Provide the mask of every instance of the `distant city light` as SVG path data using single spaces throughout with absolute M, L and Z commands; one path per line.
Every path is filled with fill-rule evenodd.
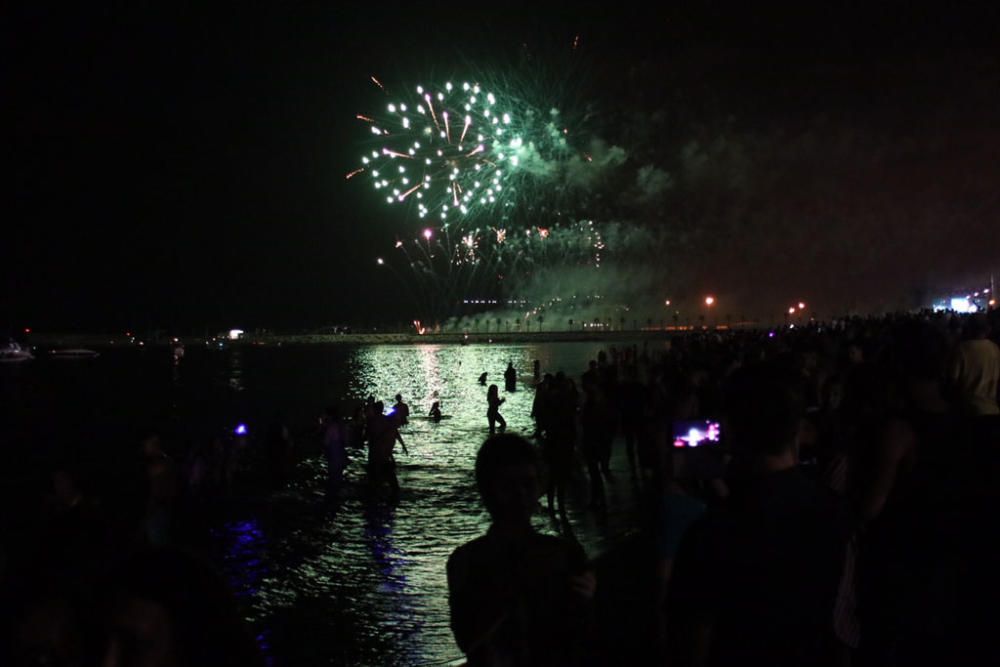
M 798 308 L 801 310 L 804 310 L 806 306 L 807 305 L 803 302 L 799 302 L 798 304 Z
M 228 340 L 236 340 L 240 339 L 244 335 L 244 331 L 240 329 L 231 329 L 228 333 Z
M 797 309 L 793 306 L 788 309 L 788 313 L 790 314 L 794 314 L 796 310 Z
M 664 301 L 666 306 L 670 306 L 671 305 L 671 301 L 672 300 L 668 299 Z
M 715 302 L 715 297 L 710 295 L 705 297 L 705 304 L 708 306 L 712 306 Z
M 26 334 L 30 334 L 31 332 L 31 328 L 29 327 L 25 327 L 24 329 L 24 333 Z
M 242 424 L 237 425 L 234 431 L 234 435 L 246 435 L 248 432 L 247 425 L 240 423 Z
M 384 265 L 384 261 L 383 258 L 380 257 L 376 259 L 378 265 Z

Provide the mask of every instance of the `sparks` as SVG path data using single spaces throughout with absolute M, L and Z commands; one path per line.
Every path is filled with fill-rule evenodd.
M 398 200 L 401 202 L 405 200 L 408 196 L 423 186 L 419 183 L 408 190 L 399 195 Z
M 464 140 L 467 132 L 471 124 L 471 117 L 468 115 L 466 115 L 464 121 L 464 125 L 462 133 L 459 141 L 460 147 Z
M 375 123 L 374 119 L 359 113 L 360 114 L 356 114 L 356 119 L 364 121 L 370 123 Z
M 385 92 L 385 88 L 381 82 L 373 75 L 370 78 L 372 82 Z
M 430 94 L 429 93 L 424 95 L 424 98 L 427 104 L 432 117 L 434 124 L 440 132 L 440 126 L 437 117 L 435 113 Z
M 412 159 L 413 156 L 388 149 L 389 148 L 383 148 L 383 154 L 392 157 Z
M 360 173 L 366 170 L 362 167 L 363 168 L 358 168 L 350 172 L 345 176 L 345 180 L 349 180 L 350 179 L 359 173 Z

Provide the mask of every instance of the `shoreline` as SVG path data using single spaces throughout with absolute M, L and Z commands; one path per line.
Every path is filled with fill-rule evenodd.
M 628 342 L 661 341 L 697 331 L 724 331 L 730 328 L 723 325 L 714 327 L 699 327 L 685 326 L 632 330 L 625 329 L 601 331 L 558 331 L 478 333 L 474 332 L 424 333 L 373 332 L 338 334 L 270 334 L 248 335 L 234 341 L 218 337 L 208 338 L 189 336 L 177 337 L 176 340 L 186 346 L 196 347 L 220 344 L 239 347 L 258 346 L 310 345 L 420 345 L 509 344 L 565 342 Z M 149 340 L 118 335 L 50 333 L 41 332 L 31 334 L 28 345 L 33 348 L 70 348 L 167 347 L 175 343 L 173 338 Z

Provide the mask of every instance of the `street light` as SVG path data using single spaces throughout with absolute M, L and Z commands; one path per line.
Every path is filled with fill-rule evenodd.
M 710 295 L 705 297 L 705 305 L 711 307 L 715 302 L 715 297 Z
M 788 314 L 794 314 L 796 310 L 797 309 L 793 306 L 788 309 Z
M 672 300 L 668 299 L 666 300 L 665 301 L 665 306 L 669 306 L 671 305 L 671 301 Z
M 807 305 L 803 302 L 799 302 L 798 304 L 798 308 L 801 310 L 804 310 L 806 306 Z

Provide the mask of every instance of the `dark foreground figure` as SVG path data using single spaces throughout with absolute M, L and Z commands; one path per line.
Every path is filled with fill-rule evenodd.
M 501 435 L 489 439 L 481 448 L 476 459 L 476 480 L 481 497 L 494 522 L 487 534 L 460 547 L 450 556 L 447 567 L 452 628 L 458 645 L 467 656 L 471 665 L 588 665 L 588 640 L 592 616 L 591 601 L 597 583 L 578 544 L 535 532 L 530 521 L 542 489 L 534 446 L 519 436 Z
M 100 665 L 104 667 L 258 667 L 264 663 L 226 583 L 204 560 L 175 549 L 142 549 L 125 559 L 109 561 L 109 569 L 97 578 L 89 591 L 61 585 L 41 571 L 25 578 L 10 590 L 3 606 L 7 624 L 3 665 Z
M 668 617 L 673 633 L 671 647 L 680 664 L 796 666 L 828 664 L 835 645 L 831 624 L 849 533 L 845 510 L 834 494 L 806 478 L 798 468 L 797 435 L 806 406 L 792 379 L 771 364 L 742 370 L 733 378 L 729 408 L 729 424 L 734 457 L 731 494 L 727 506 L 709 514 L 690 528 L 678 555 L 673 575 Z

